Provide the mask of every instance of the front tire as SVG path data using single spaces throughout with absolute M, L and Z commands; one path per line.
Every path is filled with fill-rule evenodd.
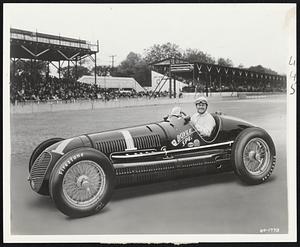
M 255 127 L 251 128 L 248 128 L 242 131 L 237 137 L 235 141 L 232 149 L 232 153 L 231 157 L 235 172 L 240 179 L 244 182 L 248 184 L 259 184 L 266 181 L 270 176 L 275 166 L 276 156 L 275 147 L 273 142 L 271 138 L 267 132 L 260 128 Z
M 109 201 L 112 195 L 115 181 L 115 171 L 109 159 L 104 154 L 97 150 L 90 148 L 79 148 L 69 152 L 58 161 L 53 170 L 50 177 L 50 194 L 56 205 L 59 210 L 66 215 L 75 218 L 88 216 L 94 214 L 102 209 Z

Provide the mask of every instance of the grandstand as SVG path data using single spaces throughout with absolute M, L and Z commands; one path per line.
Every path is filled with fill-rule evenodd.
M 182 59 L 172 58 L 167 58 L 150 64 L 152 70 L 156 72 L 164 75 L 156 88 L 158 90 L 169 80 L 169 97 L 176 97 L 176 79 L 192 85 L 196 88 L 206 92 L 206 96 L 209 91 L 217 92 L 218 91 L 248 91 L 252 92 L 254 91 L 273 92 L 271 91 L 281 92 L 285 90 L 286 86 L 286 76 L 276 74 L 260 73 L 250 70 L 241 68 L 221 66 L 221 65 L 187 61 Z
M 49 72 L 49 64 L 51 64 L 58 69 L 60 78 L 60 69 L 65 61 L 68 63 L 68 72 L 71 62 L 75 67 L 76 72 L 77 70 L 77 63 L 83 59 L 88 57 L 96 64 L 97 57 L 96 55 L 99 51 L 99 43 L 97 40 L 97 44 L 93 44 L 85 40 L 66 37 L 36 32 L 32 32 L 20 29 L 10 28 L 10 56 L 13 63 L 13 77 L 15 74 L 15 65 L 18 60 L 30 60 L 32 70 L 29 72 L 34 76 L 34 65 L 38 60 L 47 62 Z M 36 84 L 36 78 L 33 76 L 33 79 Z M 95 76 L 96 78 L 96 71 Z

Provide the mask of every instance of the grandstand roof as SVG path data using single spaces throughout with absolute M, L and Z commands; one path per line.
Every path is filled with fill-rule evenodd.
M 134 89 L 138 92 L 142 91 L 146 91 L 145 90 L 134 78 L 130 77 L 119 77 L 101 76 L 97 76 L 96 80 L 97 86 L 98 84 L 101 88 L 105 88 L 130 89 Z M 95 77 L 93 76 L 89 76 L 85 75 L 78 79 L 78 81 L 89 84 L 94 84 L 95 82 Z
M 219 75 L 229 75 L 236 78 L 242 77 L 247 78 L 254 78 L 267 80 L 272 81 L 286 81 L 286 76 L 282 75 L 258 72 L 251 70 L 243 68 L 232 67 L 224 66 L 216 64 L 211 64 L 202 62 L 192 61 L 188 62 L 187 60 L 174 58 L 167 58 L 162 60 L 154 62 L 149 65 L 157 72 L 164 74 L 168 73 L 170 67 L 172 73 L 175 73 L 180 76 L 186 79 L 196 76 L 200 74 Z
M 10 30 L 10 54 L 11 58 L 32 59 L 42 60 L 47 61 L 57 61 L 66 60 L 75 61 L 76 59 L 80 59 L 86 56 L 97 53 L 99 50 L 98 44 L 92 44 L 89 42 L 84 40 L 59 36 L 54 35 L 28 31 L 12 28 Z

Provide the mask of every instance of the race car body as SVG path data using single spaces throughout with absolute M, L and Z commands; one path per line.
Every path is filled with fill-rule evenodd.
M 90 215 L 102 209 L 109 200 L 114 188 L 118 187 L 198 175 L 202 173 L 216 173 L 234 170 L 243 181 L 252 184 L 257 184 L 263 182 L 270 176 L 275 164 L 275 148 L 271 137 L 263 130 L 243 120 L 220 114 L 212 114 L 216 124 L 210 136 L 204 138 L 192 124 L 189 117 L 184 114 L 180 116 L 166 116 L 163 121 L 144 125 L 83 135 L 66 139 L 56 138 L 50 139 L 42 143 L 34 150 L 29 163 L 29 179 L 32 189 L 40 194 L 46 195 L 50 194 L 56 205 L 63 213 L 72 217 L 78 217 Z

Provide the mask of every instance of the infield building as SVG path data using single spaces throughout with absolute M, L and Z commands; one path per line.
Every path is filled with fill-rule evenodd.
M 123 90 L 130 90 L 134 89 L 137 92 L 144 92 L 145 90 L 134 78 L 130 77 L 121 77 L 101 76 L 97 76 L 96 79 L 96 84 L 102 88 L 110 89 Z M 95 84 L 95 77 L 86 75 L 78 79 L 79 82 L 90 84 Z

